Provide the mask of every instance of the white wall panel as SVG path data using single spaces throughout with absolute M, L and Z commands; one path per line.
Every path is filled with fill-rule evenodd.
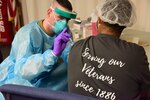
M 47 9 L 50 5 L 52 1 L 53 0 L 19 0 L 24 3 L 22 4 L 23 8 L 23 12 L 24 18 L 25 23 L 30 22 L 34 20 L 42 19 L 45 18 L 46 13 Z M 137 17 L 137 21 L 133 27 L 130 28 L 133 29 L 134 29 L 142 31 L 150 32 L 150 15 L 149 10 L 150 0 L 132 0 L 134 3 L 136 7 Z M 87 19 L 91 14 L 95 8 L 97 3 L 98 3 L 99 0 L 70 0 L 73 5 L 73 9 L 78 13 L 78 16 L 76 17 L 80 17 L 82 19 Z

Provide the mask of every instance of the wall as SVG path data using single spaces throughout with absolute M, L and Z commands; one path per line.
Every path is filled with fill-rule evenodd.
M 87 19 L 95 9 L 96 5 L 98 2 L 98 0 L 79 0 L 81 1 L 77 0 L 70 0 L 73 5 L 74 10 L 78 13 L 78 16 L 76 17 L 80 17 L 82 19 Z
M 150 12 L 149 14 L 150 10 L 149 12 L 150 6 L 149 7 L 150 3 L 150 0 L 132 0 L 134 3 L 136 7 L 137 21 L 133 27 L 131 28 L 138 30 L 148 32 L 150 32 Z
M 45 18 L 48 6 L 49 8 L 50 6 L 50 5 L 52 1 L 53 0 L 18 0 L 22 3 L 22 7 L 23 13 L 24 23 L 26 24 L 32 21 L 41 19 Z
M 25 24 L 34 20 L 36 20 L 41 19 L 45 17 L 47 8 L 49 7 L 52 1 L 53 0 L 19 0 L 23 3 L 22 7 L 23 7 L 24 22 Z M 149 10 L 150 0 L 132 0 L 134 3 L 136 7 L 137 17 L 137 21 L 133 27 L 130 28 L 132 29 L 139 30 L 141 31 L 150 32 L 150 14 L 148 10 Z M 82 19 L 86 19 L 90 16 L 99 0 L 70 0 L 73 5 L 74 9 L 78 14 L 77 18 L 78 17 L 80 17 Z

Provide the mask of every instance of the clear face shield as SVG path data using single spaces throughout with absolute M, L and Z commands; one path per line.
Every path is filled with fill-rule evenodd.
M 56 18 L 56 15 L 53 14 L 54 19 L 55 21 L 53 26 L 48 20 L 48 24 L 52 27 L 54 31 L 57 35 L 66 27 L 68 27 L 67 24 L 67 19 L 74 18 L 76 18 L 76 13 L 75 13 L 64 11 L 58 8 L 53 9 L 52 6 L 51 8 L 55 13 L 56 14 L 60 16 L 60 18 Z

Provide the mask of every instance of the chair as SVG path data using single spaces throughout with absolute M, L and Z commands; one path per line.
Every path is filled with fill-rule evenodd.
M 0 90 L 4 96 L 6 100 L 97 100 L 97 99 L 90 97 L 80 95 L 66 92 L 58 91 L 49 90 L 44 88 L 39 88 L 24 86 L 11 84 L 7 84 L 2 86 L 1 85 Z

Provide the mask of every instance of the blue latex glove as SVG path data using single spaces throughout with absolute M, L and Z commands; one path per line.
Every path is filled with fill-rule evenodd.
M 67 28 L 64 28 L 62 32 L 55 38 L 54 43 L 53 54 L 57 56 L 60 56 L 62 52 L 65 48 L 67 43 L 68 42 L 70 37 L 71 37 L 71 34 L 67 32 Z

